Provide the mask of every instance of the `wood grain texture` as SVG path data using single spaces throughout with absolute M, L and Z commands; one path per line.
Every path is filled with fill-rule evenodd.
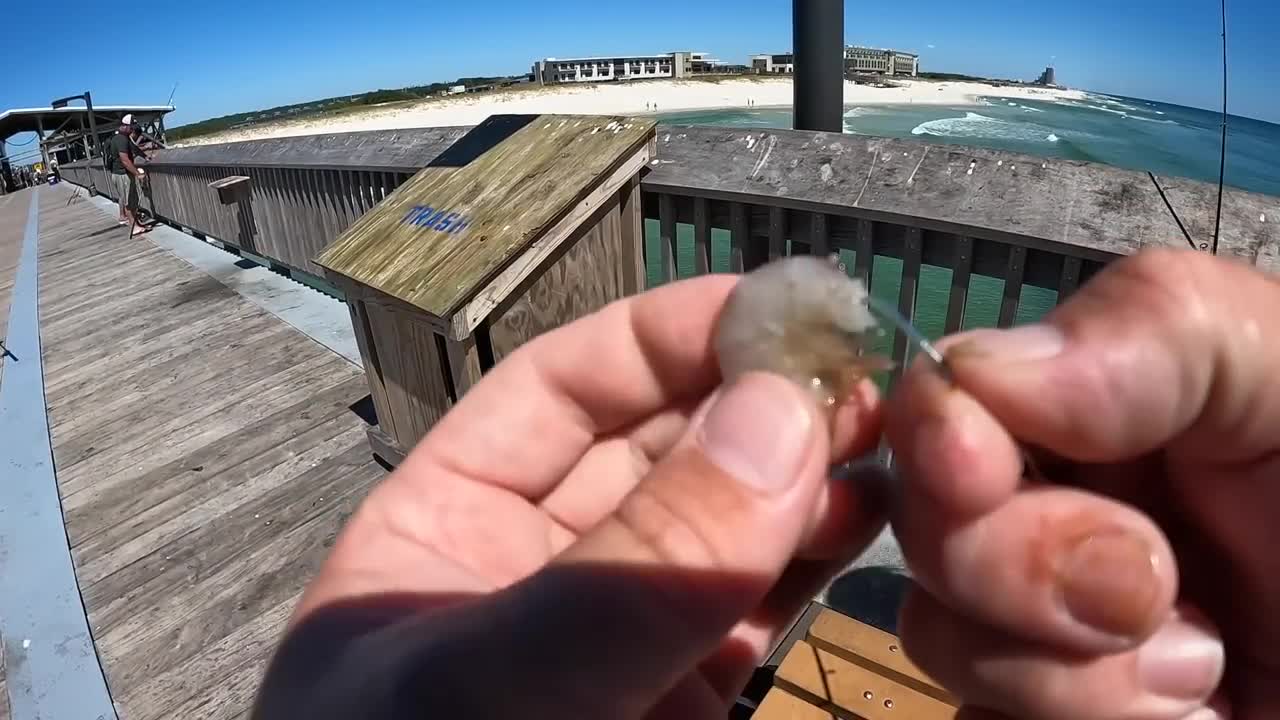
M 957 708 L 843 659 L 827 651 L 803 642 L 795 645 L 783 661 L 774 678 L 777 686 L 842 718 L 853 720 L 896 720 L 903 717 L 912 720 L 954 720 L 960 712 Z
M 633 178 L 619 193 L 619 203 L 624 260 L 626 265 L 622 268 L 624 292 L 628 295 L 632 295 L 647 289 L 647 272 L 643 223 L 642 197 L 639 178 Z
M 1092 163 L 1034 157 L 1001 151 L 894 139 L 792 130 L 755 130 L 692 126 L 664 127 L 658 142 L 659 163 L 645 179 L 645 190 L 841 214 L 1041 248 L 1100 261 L 1150 246 L 1186 247 L 1183 237 L 1146 174 Z M 1264 266 L 1280 243 L 1280 198 L 1228 188 L 1224 197 L 1221 252 Z M 1179 178 L 1161 178 L 1161 183 L 1195 239 L 1212 238 L 1216 185 Z
M 286 137 L 175 148 L 171 148 L 157 153 L 152 164 L 158 166 L 227 166 L 311 169 L 327 169 L 361 167 L 414 173 L 430 162 L 469 131 L 471 127 L 441 127 L 437 128 L 418 128 Z
M 951 268 L 951 285 L 944 328 L 944 332 L 949 335 L 961 331 L 966 316 L 968 292 L 970 283 L 973 254 L 973 240 L 962 236 L 957 239 L 954 257 Z
M 401 308 L 368 300 L 363 305 L 381 374 L 380 381 L 387 395 L 390 423 L 383 428 L 401 449 L 408 450 L 452 407 L 453 399 L 448 387 L 451 380 L 446 380 L 447 358 L 441 357 L 435 329 L 421 321 L 419 315 Z
M 905 654 L 896 636 L 831 610 L 825 610 L 819 614 L 809 628 L 807 637 L 810 644 L 836 654 L 848 661 L 860 665 L 949 704 L 955 704 L 955 699 L 934 680 L 916 666 Z
M 643 148 L 654 134 L 653 121 L 626 118 L 551 116 L 493 116 L 472 131 L 475 143 L 513 123 L 520 128 L 472 158 L 466 137 L 453 147 L 460 155 L 455 161 L 442 156 L 389 196 L 377 210 L 362 217 L 316 259 L 320 265 L 414 305 L 438 317 L 448 317 L 521 253 L 543 238 L 543 234 L 617 168 Z M 413 207 L 426 207 L 455 214 L 466 225 L 457 232 L 404 222 Z
M 753 720 L 835 720 L 836 716 L 829 712 L 794 695 L 779 687 L 773 687 L 768 692 L 758 708 L 752 716 Z
M 469 337 L 463 340 L 445 340 L 450 373 L 453 381 L 454 395 L 455 400 L 460 399 L 464 393 L 480 380 L 483 371 L 475 338 Z
M 384 473 L 371 459 L 364 435 L 366 425 L 349 407 L 368 393 L 364 376 L 346 361 L 145 239 L 128 241 L 112 219 L 84 201 L 66 206 L 67 189 L 49 188 L 41 193 L 41 316 L 52 441 L 69 540 L 89 618 L 111 690 L 124 720 L 182 717 L 231 718 L 245 714 L 270 649 L 278 639 L 289 610 L 348 515 Z
M 496 364 L 522 344 L 547 331 L 581 317 L 624 295 L 622 242 L 619 212 L 616 206 L 605 211 L 597 222 L 580 230 L 578 238 L 566 241 L 564 254 L 536 278 L 529 287 L 510 304 L 496 311 L 489 324 L 489 333 Z
M 451 337 L 461 339 L 469 336 L 490 314 L 504 300 L 518 291 L 519 287 L 535 277 L 549 259 L 559 252 L 564 244 L 594 218 L 605 212 L 618 213 L 617 192 L 637 176 L 648 163 L 651 156 L 650 148 L 644 147 L 627 157 L 608 175 L 597 179 L 595 187 L 552 226 L 527 250 L 512 260 L 509 265 L 489 281 L 452 319 Z M 601 267 L 601 272 L 622 273 L 620 257 L 619 266 L 613 269 Z

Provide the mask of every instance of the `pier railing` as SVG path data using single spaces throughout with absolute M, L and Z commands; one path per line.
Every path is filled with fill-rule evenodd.
M 1095 164 L 949 145 L 814 132 L 663 125 L 658 129 L 657 156 L 642 184 L 649 284 L 714 271 L 744 271 L 786 253 L 840 254 L 850 271 L 878 291 L 894 296 L 904 316 L 920 317 L 921 282 L 946 288 L 927 301 L 946 305 L 926 309 L 941 322 L 925 330 L 934 335 L 968 327 L 971 289 L 978 283 L 998 286 L 998 310 L 981 324 L 1008 326 L 1017 321 L 1027 292 L 1035 293 L 1043 307 L 1060 301 L 1110 260 L 1152 246 L 1187 247 L 1187 240 L 1166 204 L 1174 206 L 1194 246 L 1207 249 L 1212 236 L 1216 187 L 1171 176 L 1159 179 L 1164 199 L 1149 175 Z M 322 272 L 311 260 L 351 223 L 465 133 L 468 128 L 429 128 L 298 137 L 168 149 L 151 162 L 143 205 L 166 222 L 264 260 L 284 272 L 315 276 Z M 1280 198 L 1229 189 L 1224 200 L 1221 251 L 1270 270 L 1280 269 Z M 109 196 L 114 192 L 100 166 L 83 162 L 62 167 L 63 177 Z M 229 199 L 209 184 L 237 177 L 242 191 Z M 909 349 L 902 335 L 883 341 L 900 364 Z

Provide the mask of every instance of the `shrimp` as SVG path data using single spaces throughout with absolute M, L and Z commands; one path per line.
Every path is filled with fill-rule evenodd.
M 777 373 L 808 389 L 820 406 L 831 411 L 849 397 L 859 382 L 874 373 L 895 367 L 890 358 L 868 352 L 868 340 L 872 334 L 885 334 L 879 318 L 906 335 L 936 366 L 949 381 L 952 372 L 943 356 L 897 309 L 876 300 L 860 280 L 848 277 L 836 254 L 824 259 L 811 256 L 790 256 L 767 264 L 747 274 L 732 291 L 719 319 L 713 341 L 722 376 L 727 382 L 751 370 Z
M 838 264 L 838 255 L 827 259 L 810 256 L 793 256 L 771 262 L 745 275 L 730 294 L 717 325 L 713 344 L 724 380 L 729 381 L 749 371 L 766 371 L 782 375 L 810 391 L 821 408 L 832 410 L 850 396 L 858 382 L 875 372 L 893 367 L 888 358 L 865 352 L 869 334 L 883 331 L 871 310 L 867 288 L 860 280 L 850 278 Z

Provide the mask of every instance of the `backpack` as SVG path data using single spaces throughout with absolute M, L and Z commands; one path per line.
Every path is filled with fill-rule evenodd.
M 113 141 L 115 136 L 113 135 L 105 144 L 102 150 L 107 171 L 111 173 L 117 173 L 119 164 L 118 153 L 113 151 Z

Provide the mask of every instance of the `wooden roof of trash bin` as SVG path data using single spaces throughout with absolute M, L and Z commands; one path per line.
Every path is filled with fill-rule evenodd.
M 591 193 L 594 188 L 647 146 L 655 131 L 654 121 L 610 116 L 499 115 L 488 118 L 354 223 L 315 260 L 321 266 L 408 303 L 440 318 L 447 318 Z

